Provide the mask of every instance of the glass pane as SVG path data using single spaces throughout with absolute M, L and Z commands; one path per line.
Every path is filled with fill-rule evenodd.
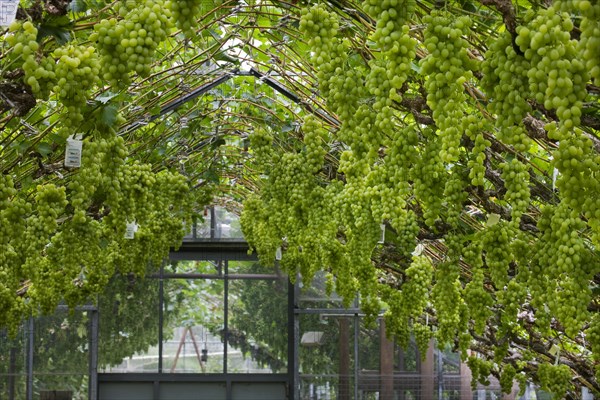
M 72 399 L 84 399 L 88 397 L 89 349 L 88 333 L 89 329 L 89 321 L 87 312 L 76 311 L 72 312 L 66 311 L 57 311 L 54 315 L 37 318 L 34 322 L 34 343 L 33 352 L 34 360 L 33 365 L 34 377 L 34 398 L 42 395 L 46 391 L 62 391 L 71 393 Z
M 99 314 L 99 372 L 158 372 L 158 348 L 159 304 L 159 281 L 155 279 L 136 280 L 132 278 L 118 276 L 113 279 L 99 298 L 98 304 Z
M 275 280 L 232 280 L 229 284 L 229 320 L 228 351 L 228 373 L 283 373 L 287 372 L 288 326 L 287 302 L 288 290 L 287 278 Z
M 194 273 L 212 275 L 216 275 L 223 276 L 223 262 L 211 261 L 201 261 L 183 260 L 181 261 L 170 261 L 170 263 L 164 267 L 164 272 L 169 274 L 174 273 Z
M 163 331 L 163 373 L 223 373 L 223 365 L 224 347 L 222 338 L 224 325 L 224 281 L 220 279 L 215 280 L 205 279 L 188 280 L 180 279 L 165 280 L 164 326 Z
M 216 220 L 215 233 L 215 239 L 243 239 L 243 236 L 239 220 L 239 216 L 229 212 L 224 208 L 216 206 L 215 209 Z
M 301 391 L 310 395 L 330 396 L 337 398 L 352 394 L 354 382 L 354 319 L 350 317 L 341 317 L 332 313 L 332 315 L 322 314 L 300 314 L 300 335 L 301 341 L 299 351 L 299 356 L 301 379 Z
M 8 399 L 20 400 L 25 399 L 26 391 L 27 335 L 27 330 L 23 325 L 14 336 L 9 335 L 6 330 L 0 330 L 0 394 L 3 394 Z
M 328 295 L 327 288 L 328 284 L 325 272 L 319 271 L 314 277 L 309 285 L 305 285 L 303 281 L 299 282 L 300 287 L 299 302 L 302 308 L 340 308 L 343 306 L 343 302 L 340 296 L 334 291 Z
M 282 275 L 281 271 L 279 271 L 274 267 L 266 267 L 254 260 L 247 261 L 228 261 L 228 274 L 232 275 L 235 274 L 262 274 L 275 275 L 273 274 Z

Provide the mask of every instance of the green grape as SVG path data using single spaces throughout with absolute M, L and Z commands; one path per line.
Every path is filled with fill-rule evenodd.
M 193 38 L 194 32 L 194 24 L 202 11 L 204 0 L 181 0 L 177 1 L 172 1 L 168 3 L 170 8 L 170 10 L 177 27 L 189 38 Z
M 38 34 L 38 30 L 29 20 L 23 23 L 19 21 L 14 21 L 9 28 L 10 34 L 6 37 L 6 41 L 12 48 L 12 52 L 9 53 L 11 59 L 20 61 L 19 65 L 22 67 L 25 74 L 23 80 L 32 90 L 36 97 L 44 99 L 48 98 L 49 94 L 55 83 L 54 60 L 48 57 L 37 57 L 40 46 L 37 40 Z
M 502 371 L 500 377 L 500 385 L 503 393 L 511 393 L 513 386 L 516 374 L 516 370 L 514 366 L 510 364 L 503 365 Z
M 538 12 L 527 24 L 517 28 L 518 37 L 516 41 L 530 65 L 527 75 L 529 82 L 529 90 L 533 98 L 548 109 L 555 109 L 560 123 L 559 129 L 548 133 L 553 139 L 561 140 L 568 136 L 573 127 L 578 126 L 580 122 L 582 103 L 587 95 L 586 85 L 589 76 L 584 64 L 577 56 L 577 42 L 571 39 L 569 33 L 573 28 L 573 24 L 568 14 L 564 13 L 557 13 L 552 9 L 546 9 Z
M 468 357 L 467 364 L 472 374 L 471 386 L 474 391 L 477 387 L 478 382 L 484 385 L 489 385 L 489 377 L 491 373 L 493 365 L 492 362 L 483 359 L 475 355 L 473 355 Z
M 462 37 L 469 33 L 471 22 L 469 17 L 463 16 L 456 18 L 435 9 L 431 14 L 424 17 L 426 28 L 424 34 L 424 45 L 429 53 L 420 63 L 422 75 L 426 76 L 425 85 L 427 92 L 427 103 L 432 110 L 432 116 L 436 123 L 442 143 L 440 153 L 442 161 L 449 163 L 455 162 L 459 158 L 462 133 L 459 128 L 465 112 L 464 106 L 467 98 L 463 88 L 464 83 L 472 78 L 472 63 L 467 53 L 467 43 Z
M 84 120 L 83 109 L 89 96 L 90 91 L 95 87 L 99 80 L 100 63 L 94 47 L 87 47 L 71 45 L 59 48 L 54 51 L 54 56 L 58 59 L 54 71 L 56 82 L 53 90 L 66 109 L 66 116 L 61 119 L 62 124 L 70 130 L 70 133 L 75 133 L 74 128 Z
M 419 160 L 413 167 L 410 172 L 410 176 L 413 181 L 413 189 L 415 195 L 423 205 L 423 217 L 427 225 L 431 227 L 435 225 L 435 220 L 439 217 L 441 210 L 443 200 L 439 195 L 445 184 L 447 173 L 440 157 L 440 150 L 441 144 L 434 136 L 429 136 Z
M 102 20 L 94 26 L 95 33 L 89 39 L 95 42 L 99 52 L 104 80 L 117 87 L 126 86 L 130 80 L 129 73 L 134 72 L 143 77 L 149 75 L 155 52 L 159 44 L 166 39 L 171 22 L 169 9 L 166 2 L 162 0 L 146 0 L 139 3 L 133 2 L 129 3 L 125 2 L 119 3 L 117 11 L 124 18 L 119 20 L 115 18 Z
M 510 245 L 510 241 L 513 236 L 513 229 L 506 221 L 501 221 L 496 224 L 489 227 L 482 232 L 482 244 L 484 249 L 486 249 L 485 260 L 488 267 L 491 279 L 497 289 L 501 290 L 508 282 L 508 273 L 509 265 L 513 258 Z
M 458 335 L 461 319 L 460 313 L 462 304 L 461 291 L 461 285 L 458 276 L 459 267 L 457 263 L 453 262 L 446 262 L 438 265 L 435 272 L 435 283 L 432 290 L 432 300 L 438 321 L 438 329 L 435 334 L 440 346 L 449 343 Z
M 481 82 L 483 88 L 491 99 L 488 106 L 489 110 L 497 116 L 495 122 L 498 139 L 509 145 L 513 145 L 517 151 L 523 152 L 528 150 L 531 145 L 531 141 L 527 135 L 522 120 L 531 111 L 531 107 L 527 101 L 527 94 L 521 89 L 528 86 L 527 72 L 530 68 L 529 62 L 521 55 L 517 53 L 513 47 L 511 34 L 505 31 L 491 45 L 486 54 L 485 60 L 482 64 L 483 78 Z
M 446 222 L 453 227 L 458 227 L 459 219 L 463 209 L 463 205 L 467 198 L 466 185 L 461 175 L 460 169 L 458 172 L 459 167 L 455 166 L 450 170 L 450 175 L 445 184 L 443 196 L 444 197 L 447 208 Z
M 485 138 L 483 133 L 486 129 L 486 122 L 481 118 L 471 113 L 462 120 L 462 128 L 471 141 L 474 143 L 473 148 L 470 152 L 467 164 L 469 171 L 469 178 L 472 185 L 479 186 L 484 186 L 485 167 L 484 162 L 486 158 L 485 150 L 491 146 L 491 142 Z
M 413 332 L 415 339 L 416 344 L 421 358 L 421 361 L 425 361 L 430 344 L 433 334 L 429 326 L 416 323 L 413 326 Z
M 558 399 L 564 398 L 565 394 L 573 390 L 573 384 L 571 383 L 572 375 L 570 368 L 565 365 L 553 365 L 546 363 L 541 363 L 538 367 L 537 374 L 541 387 L 545 390 L 553 394 Z
M 502 176 L 506 190 L 504 199 L 511 207 L 511 220 L 510 224 L 512 228 L 517 230 L 520 225 L 521 216 L 526 212 L 530 201 L 529 179 L 528 167 L 516 158 L 508 162 L 501 164 Z
M 402 295 L 403 307 L 406 315 L 415 318 L 421 315 L 427 306 L 429 301 L 429 289 L 431 286 L 434 270 L 430 260 L 424 256 L 416 256 L 409 267 L 405 270 L 406 280 L 402 286 Z
M 484 333 L 488 318 L 493 315 L 491 308 L 493 304 L 493 300 L 491 294 L 484 288 L 484 273 L 482 268 L 483 264 L 482 255 L 482 242 L 478 240 L 472 242 L 465 248 L 463 256 L 466 263 L 468 263 L 471 269 L 471 281 L 465 287 L 463 293 L 463 298 L 468 308 L 470 317 L 473 322 L 475 332 L 480 335 Z

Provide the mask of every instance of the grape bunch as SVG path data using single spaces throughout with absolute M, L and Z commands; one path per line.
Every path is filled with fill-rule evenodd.
M 194 26 L 196 19 L 202 11 L 204 0 L 181 0 L 177 1 L 172 1 L 168 3 L 173 18 L 177 27 L 189 38 L 193 38 L 194 34 Z
M 463 298 L 468 308 L 470 318 L 473 320 L 475 333 L 481 334 L 484 332 L 488 318 L 492 315 L 491 308 L 493 301 L 491 294 L 485 288 L 485 279 L 483 270 L 482 249 L 482 242 L 479 240 L 474 240 L 464 249 L 463 254 L 464 261 L 470 266 L 471 274 L 471 279 L 465 286 L 463 293 Z
M 564 398 L 565 394 L 573 390 L 572 375 L 570 368 L 564 364 L 554 365 L 547 363 L 541 363 L 538 367 L 537 376 L 542 389 L 554 394 L 556 398 Z
M 85 106 L 89 93 L 99 81 L 100 66 L 100 62 L 94 47 L 88 46 L 67 45 L 59 48 L 54 51 L 54 57 L 58 58 L 54 70 L 56 83 L 53 89 L 62 103 L 66 108 L 66 116 L 61 119 L 63 125 L 74 133 L 73 129 L 84 120 L 83 109 Z
M 434 270 L 430 260 L 425 256 L 416 256 L 409 267 L 405 270 L 406 280 L 402 286 L 402 294 L 403 308 L 407 316 L 414 318 L 419 317 L 424 311 L 427 306 L 429 298 L 429 289 L 431 286 Z
M 570 32 L 573 28 L 573 23 L 567 13 L 556 13 L 553 9 L 539 10 L 533 19 L 526 25 L 517 27 L 517 34 L 516 43 L 524 54 L 525 59 L 530 63 L 530 68 L 527 72 L 531 97 L 548 109 L 555 109 L 560 123 L 559 129 L 548 135 L 553 139 L 561 140 L 567 137 L 572 128 L 580 124 L 582 109 L 582 103 L 587 95 L 586 84 L 589 78 L 585 65 L 577 56 L 577 42 L 570 37 Z
M 10 33 L 6 38 L 6 42 L 13 48 L 10 57 L 15 60 L 20 59 L 20 63 L 25 74 L 24 81 L 32 90 L 36 97 L 44 99 L 48 97 L 55 81 L 54 60 L 48 57 L 40 57 L 38 62 L 37 53 L 40 46 L 37 40 L 38 31 L 32 22 L 28 21 L 22 22 L 18 21 L 14 21 L 9 28 Z
M 515 158 L 502 164 L 501 163 L 502 175 L 506 192 L 503 199 L 511 206 L 511 219 L 510 226 L 516 230 L 520 227 L 521 216 L 526 212 L 529 205 L 530 198 L 529 181 L 529 174 L 527 166 L 516 158 Z
M 458 227 L 459 219 L 463 209 L 463 205 L 467 198 L 466 184 L 462 176 L 461 167 L 454 165 L 451 170 L 448 178 L 445 184 L 443 195 L 447 209 L 446 218 L 446 222 L 453 227 Z
M 469 178 L 472 185 L 479 186 L 484 186 L 485 167 L 484 163 L 486 158 L 485 151 L 487 149 L 491 146 L 491 142 L 485 138 L 484 133 L 487 129 L 486 122 L 483 118 L 475 114 L 469 114 L 462 120 L 462 128 L 467 136 L 473 143 L 473 147 L 469 153 L 469 158 L 467 162 L 467 166 L 469 169 Z
M 480 83 L 492 101 L 488 102 L 488 109 L 496 116 L 495 125 L 498 130 L 497 135 L 498 139 L 509 145 L 513 145 L 517 151 L 523 152 L 529 149 L 531 141 L 527 135 L 522 120 L 531 111 L 531 107 L 527 101 L 527 93 L 522 90 L 528 86 L 527 72 L 530 68 L 530 64 L 522 55 L 517 53 L 512 44 L 512 38 L 509 32 L 503 32 L 491 45 L 486 53 L 485 59 L 482 63 L 482 69 L 483 77 Z
M 580 15 L 581 19 L 579 27 L 581 33 L 579 40 L 578 50 L 585 64 L 586 69 L 596 85 L 600 85 L 600 3 L 588 0 L 555 0 L 552 8 L 558 12 L 566 12 L 571 14 Z
M 420 355 L 422 361 L 424 361 L 427 355 L 431 340 L 433 336 L 433 333 L 428 325 L 424 325 L 419 323 L 414 323 L 412 327 L 416 345 Z
M 505 393 L 511 393 L 514 383 L 515 377 L 517 372 L 515 368 L 512 364 L 505 364 L 502 369 L 499 380 L 502 392 Z
M 472 70 L 473 64 L 467 53 L 467 41 L 462 37 L 469 34 L 471 23 L 469 17 L 463 16 L 457 18 L 442 12 L 435 10 L 429 15 L 425 15 L 423 21 L 427 25 L 424 34 L 424 44 L 429 54 L 419 63 L 422 69 L 421 73 L 426 76 L 425 87 L 427 91 L 427 103 L 432 110 L 432 115 L 440 132 L 442 144 L 440 152 L 442 160 L 448 163 L 455 162 L 459 156 L 460 141 L 463 133 L 459 128 L 464 115 L 464 104 L 467 98 L 462 85 L 473 77 Z
M 94 26 L 95 33 L 90 36 L 90 40 L 96 42 L 100 57 L 104 80 L 118 87 L 127 85 L 130 80 L 129 73 L 134 72 L 143 77 L 149 75 L 156 48 L 160 43 L 166 39 L 170 23 L 170 12 L 164 0 L 146 0 L 140 3 L 134 2 L 119 2 L 118 11 L 123 18 L 119 20 L 114 18 L 102 20 Z
M 486 251 L 485 260 L 488 267 L 491 279 L 497 289 L 502 289 L 508 282 L 508 273 L 509 265 L 513 258 L 511 250 L 510 242 L 514 232 L 506 221 L 501 221 L 496 224 L 488 227 L 482 232 L 482 243 L 483 247 Z
M 461 310 L 463 303 L 461 295 L 462 288 L 459 279 L 459 267 L 457 262 L 445 262 L 438 265 L 435 272 L 435 283 L 432 290 L 432 302 L 437 314 L 438 324 L 438 329 L 435 334 L 439 343 L 444 344 L 450 343 L 458 335 L 461 322 Z
M 447 172 L 442 161 L 440 154 L 441 143 L 434 136 L 430 134 L 424 148 L 420 158 L 410 171 L 410 176 L 413 181 L 413 189 L 416 197 L 423 204 L 423 217 L 427 225 L 432 227 L 440 214 L 443 200 L 439 194 L 443 190 L 447 176 Z

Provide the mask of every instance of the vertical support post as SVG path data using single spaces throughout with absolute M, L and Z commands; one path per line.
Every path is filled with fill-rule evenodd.
M 360 324 L 360 319 L 357 313 L 354 316 L 354 378 L 354 399 L 359 399 L 359 373 L 360 369 L 359 348 Z
M 164 314 L 163 316 L 164 308 L 164 285 L 163 281 L 164 277 L 164 262 L 160 265 L 159 280 L 159 290 L 158 297 L 159 295 L 158 310 L 158 369 L 158 373 L 163 373 L 163 322 Z
M 216 212 L 214 206 L 210 206 L 210 238 L 215 240 L 216 236 Z
M 349 342 L 350 338 L 349 321 L 348 317 L 341 317 L 339 320 L 339 377 L 338 400 L 350 400 L 350 355 Z
M 34 352 L 34 320 L 31 316 L 28 321 L 28 335 L 27 358 L 27 373 L 26 396 L 27 400 L 33 400 L 33 374 Z
M 420 372 L 421 386 L 421 392 L 420 399 L 434 399 L 434 343 L 433 338 L 429 344 L 426 355 L 425 360 L 421 364 Z
M 296 339 L 298 334 L 296 330 L 296 316 L 295 312 L 296 304 L 296 299 L 295 286 L 289 278 L 288 280 L 288 327 L 287 331 L 288 337 L 288 349 L 287 354 L 288 358 L 287 362 L 288 374 L 288 388 L 289 394 L 288 398 L 291 400 L 296 400 L 298 391 L 296 387 L 297 382 L 296 375 L 298 370 L 297 347 L 298 342 Z
M 473 396 L 471 386 L 472 374 L 470 369 L 466 363 L 460 362 L 459 366 L 460 370 L 460 396 L 461 400 L 472 400 Z
M 8 387 L 8 400 L 15 400 L 15 380 L 17 371 L 16 370 L 17 350 L 14 344 L 10 349 L 9 360 L 9 364 Z
M 90 400 L 97 400 L 98 396 L 98 354 L 99 316 L 99 312 L 97 309 L 91 311 L 90 330 L 90 337 L 89 370 L 89 384 L 88 391 Z
M 382 317 L 380 320 L 380 393 L 380 400 L 394 400 L 394 394 L 393 365 L 394 357 L 394 343 L 387 338 L 385 321 Z
M 442 399 L 443 397 L 443 383 L 444 385 L 443 376 L 443 364 L 444 360 L 443 357 L 443 353 L 441 349 L 437 349 L 438 360 L 437 367 L 437 371 L 438 395 L 438 399 Z
M 224 344 L 223 373 L 226 374 L 228 370 L 228 350 L 229 328 L 228 324 L 229 312 L 229 289 L 228 264 L 227 260 L 221 260 L 220 263 L 224 263 L 224 272 L 225 270 L 224 279 L 224 340 Z M 227 398 L 229 400 L 229 393 Z

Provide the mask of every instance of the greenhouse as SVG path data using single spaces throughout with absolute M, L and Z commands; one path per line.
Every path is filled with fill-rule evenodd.
M 600 2 L 596 0 L 184 0 L 0 0 L 0 400 L 443 400 L 600 399 Z

